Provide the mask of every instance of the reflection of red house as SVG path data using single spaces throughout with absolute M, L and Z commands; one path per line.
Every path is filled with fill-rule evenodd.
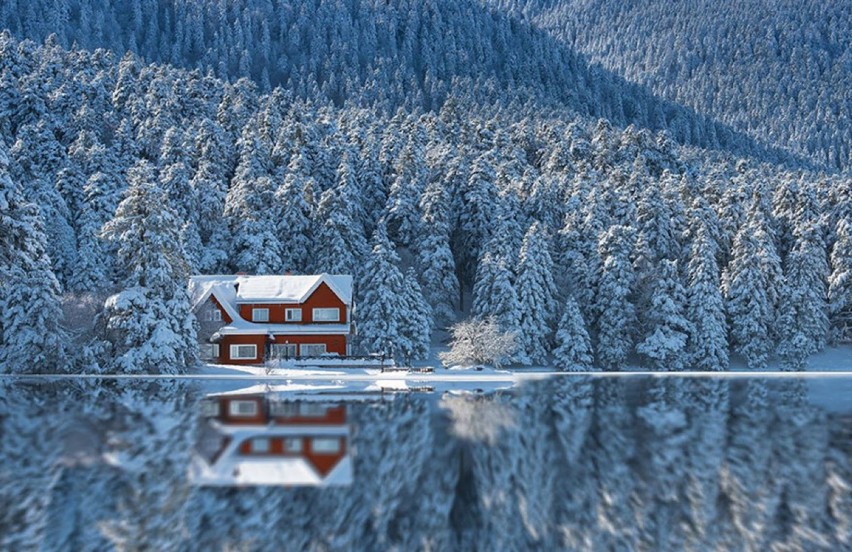
M 313 357 L 327 355 L 346 355 L 351 324 L 352 276 L 321 274 L 317 275 L 225 276 L 193 276 L 190 281 L 193 307 L 202 327 L 202 357 L 215 362 L 230 364 L 259 364 L 269 359 L 280 358 Z
M 240 393 L 209 396 L 202 404 L 202 414 L 205 419 L 191 474 L 195 483 L 202 485 L 254 485 L 315 486 L 351 484 L 352 470 L 349 455 L 349 431 L 345 405 L 307 400 L 297 401 L 281 401 L 268 398 L 263 393 Z

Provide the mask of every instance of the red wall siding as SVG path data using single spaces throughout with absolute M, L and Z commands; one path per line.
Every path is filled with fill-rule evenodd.
M 346 335 L 275 335 L 275 343 L 282 344 L 286 343 L 295 344 L 325 344 L 327 352 L 342 355 L 346 355 Z
M 244 365 L 259 364 L 264 362 L 268 340 L 267 335 L 225 335 L 220 342 L 220 352 L 219 363 Z M 326 344 L 326 352 L 346 355 L 346 335 L 278 335 L 274 337 L 276 343 L 307 344 Z M 259 358 L 250 360 L 240 359 L 230 359 L 230 346 L 237 344 L 256 344 Z
M 267 339 L 267 335 L 225 335 L 220 342 L 220 353 L 219 362 L 222 363 L 243 365 L 258 364 L 262 363 L 264 358 Z M 253 344 L 257 346 L 258 358 L 249 360 L 241 359 L 231 359 L 230 354 L 230 346 L 236 344 Z
M 252 308 L 269 308 L 269 323 L 285 324 L 285 308 L 302 308 L 302 322 L 288 322 L 292 324 L 313 324 L 313 308 L 332 308 L 336 307 L 340 309 L 340 320 L 336 322 L 316 322 L 316 324 L 344 324 L 347 318 L 346 306 L 331 289 L 328 285 L 323 282 L 318 287 L 302 304 L 239 304 L 241 318 L 252 322 Z

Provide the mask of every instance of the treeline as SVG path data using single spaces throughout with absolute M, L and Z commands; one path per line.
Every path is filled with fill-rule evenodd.
M 444 550 L 588 549 L 665 550 L 847 550 L 852 539 L 852 475 L 849 414 L 832 413 L 812 404 L 805 381 L 743 381 L 667 378 L 653 380 L 558 378 L 522 387 L 512 396 L 452 397 L 442 401 L 440 414 L 431 398 L 412 395 L 372 404 L 360 401 L 348 404 L 354 479 L 350 487 L 298 488 L 267 486 L 234 489 L 193 486 L 186 480 L 192 452 L 205 430 L 197 423 L 200 394 L 195 386 L 133 386 L 121 389 L 93 381 L 76 385 L 3 387 L 0 487 L 0 547 L 17 550 L 58 549 L 88 550 L 249 548 L 262 551 L 287 549 Z M 69 436 L 86 449 L 69 451 Z
M 848 31 L 852 26 L 852 12 L 845 2 L 782 0 L 754 2 L 716 2 L 709 0 L 673 3 L 665 0 L 648 2 L 552 0 L 490 0 L 486 3 L 544 29 L 581 55 L 666 99 L 688 106 L 760 141 L 782 147 L 813 160 L 825 167 L 848 169 L 852 163 L 852 95 L 852 40 Z
M 60 293 L 112 293 L 75 369 L 172 370 L 192 362 L 193 319 L 188 311 L 185 284 L 188 273 L 252 273 L 313 272 L 355 274 L 360 346 L 367 352 L 390 339 L 399 358 L 418 358 L 428 351 L 430 327 L 443 327 L 462 315 L 494 316 L 505 330 L 517 332 L 521 346 L 515 360 L 526 365 L 553 361 L 563 369 L 598 367 L 616 370 L 633 361 L 657 369 L 726 369 L 730 351 L 744 356 L 750 367 L 763 367 L 777 356 L 796 369 L 829 341 L 850 340 L 852 304 L 852 198 L 849 179 L 811 172 L 791 172 L 772 166 L 678 147 L 668 135 L 579 119 L 562 110 L 543 111 L 534 103 L 481 107 L 450 96 L 439 112 L 382 111 L 301 101 L 281 89 L 261 96 L 246 79 L 230 84 L 209 76 L 141 62 L 137 59 L 16 42 L 5 34 L 0 41 L 0 110 L 10 161 L 3 166 L 4 219 L 3 312 L 3 359 L 5 370 L 45 370 L 34 350 L 61 357 Z M 45 307 L 32 310 L 35 293 Z
M 302 100 L 361 105 L 393 114 L 401 106 L 408 111 L 440 109 L 447 98 L 461 94 L 480 105 L 535 101 L 541 106 L 560 106 L 586 116 L 605 118 L 617 126 L 632 124 L 655 131 L 667 129 L 677 142 L 798 162 L 787 152 L 777 151 L 775 140 L 766 140 L 764 145 L 689 108 L 661 98 L 599 66 L 591 64 L 565 44 L 528 22 L 510 16 L 505 10 L 494 9 L 477 0 L 434 1 L 334 0 L 246 0 L 239 2 L 214 0 L 12 0 L 0 4 L 0 29 L 6 28 L 18 39 L 48 40 L 63 47 L 102 48 L 119 55 L 129 51 L 150 62 L 198 70 L 225 79 L 250 78 L 264 94 L 278 86 Z

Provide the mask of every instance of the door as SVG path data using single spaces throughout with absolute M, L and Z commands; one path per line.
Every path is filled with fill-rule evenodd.
M 296 355 L 296 344 L 272 344 L 271 347 L 270 354 L 272 359 L 285 359 L 294 358 Z

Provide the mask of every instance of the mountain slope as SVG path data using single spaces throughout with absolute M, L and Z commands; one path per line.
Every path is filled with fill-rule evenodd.
M 681 103 L 766 143 L 806 156 L 826 167 L 845 169 L 852 165 L 852 16 L 849 2 L 823 2 L 815 0 L 761 0 L 742 2 L 695 0 L 689 2 L 601 0 L 490 0 L 486 2 L 524 21 L 532 22 L 592 61 L 670 101 Z

